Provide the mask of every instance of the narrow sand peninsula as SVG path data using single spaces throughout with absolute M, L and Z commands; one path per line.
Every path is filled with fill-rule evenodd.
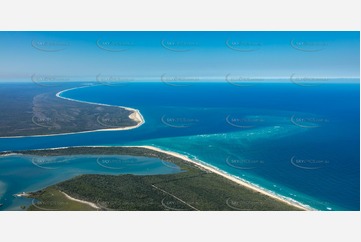
M 127 107 L 121 106 L 104 104 L 92 102 L 82 101 L 77 100 L 69 98 L 62 97 L 61 94 L 68 91 L 83 88 L 90 87 L 88 86 L 85 86 L 81 87 L 77 87 L 68 89 L 61 91 L 56 94 L 57 97 L 62 99 L 76 102 L 102 106 L 113 107 L 123 108 L 124 109 L 132 112 L 128 117 L 138 123 L 136 124 L 138 125 L 126 127 L 112 128 L 101 129 L 90 131 L 76 132 L 79 133 L 89 132 L 104 131 L 108 131 L 123 130 L 127 130 L 136 128 L 140 126 L 145 123 L 144 119 L 139 110 Z
M 89 104 L 94 105 L 123 108 L 124 109 L 132 112 L 128 117 L 136 122 L 137 124 L 133 126 L 124 127 L 108 128 L 85 131 L 73 132 L 55 134 L 43 135 L 36 135 L 20 136 L 0 137 L 0 138 L 9 139 L 15 138 L 34 137 L 39 137 L 56 136 L 74 134 L 90 133 L 95 132 L 112 131 L 129 130 L 137 128 L 145 123 L 145 121 L 139 110 L 127 107 L 122 106 L 110 105 L 105 104 L 82 101 L 81 101 L 69 98 L 61 97 L 61 94 L 67 91 L 83 88 L 87 87 L 89 86 L 85 86 L 83 87 L 79 87 L 67 89 L 59 92 L 55 95 L 59 98 L 71 101 Z
M 4 157 L 9 156 L 18 155 L 21 153 L 8 153 L 6 154 L 1 154 L 0 157 Z
M 74 198 L 70 196 L 64 192 L 60 191 L 63 195 L 64 194 L 67 199 L 77 202 L 85 204 L 90 206 L 98 210 L 102 209 L 95 204 L 87 201 L 86 201 Z
M 135 147 L 144 148 L 167 154 L 181 159 L 191 163 L 199 167 L 200 168 L 210 172 L 212 172 L 219 175 L 240 185 L 248 188 L 252 190 L 260 193 L 270 197 L 277 200 L 306 211 L 311 211 L 312 209 L 303 204 L 292 201 L 289 200 L 280 196 L 278 196 L 264 189 L 258 187 L 252 184 L 235 177 L 222 171 L 212 167 L 208 165 L 203 164 L 190 159 L 186 156 L 175 152 L 167 151 L 151 146 L 129 146 L 131 147 Z

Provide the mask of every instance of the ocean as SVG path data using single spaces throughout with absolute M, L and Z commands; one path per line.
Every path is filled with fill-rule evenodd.
M 343 84 L 331 83 L 307 86 L 291 83 L 252 83 L 252 85 L 233 85 L 227 82 L 205 83 L 184 83 L 180 85 L 159 82 L 149 83 L 129 83 L 121 85 L 99 85 L 62 92 L 63 97 L 84 101 L 130 107 L 139 109 L 146 122 L 137 129 L 51 136 L 0 139 L 0 151 L 95 145 L 150 145 L 184 154 L 191 158 L 208 164 L 286 198 L 297 201 L 318 210 L 360 210 L 360 169 L 359 84 Z M 5 171 L 18 172 L 23 163 L 10 162 L 8 157 L 1 157 L 0 166 L 6 163 L 6 169 L 0 168 L 0 187 L 10 186 L 4 179 Z M 37 187 L 49 185 L 49 180 L 38 178 Z M 82 172 L 98 173 L 99 169 L 88 168 Z M 71 174 L 58 180 L 70 178 L 74 173 L 69 169 L 64 174 Z M 58 169 L 54 169 L 49 177 L 55 176 Z M 158 172 L 175 172 L 159 168 Z M 143 166 L 139 166 L 137 172 L 141 172 Z M 20 157 L 10 157 L 19 161 Z M 21 189 L 32 186 L 28 184 Z

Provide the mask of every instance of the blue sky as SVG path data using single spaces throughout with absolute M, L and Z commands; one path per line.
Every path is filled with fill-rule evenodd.
M 156 79 L 163 75 L 195 76 L 210 80 L 221 79 L 228 75 L 258 78 L 288 78 L 292 75 L 333 78 L 349 77 L 359 77 L 360 55 L 359 32 L 0 32 L 0 81 L 28 80 L 32 75 L 51 75 L 68 76 L 75 80 L 91 80 L 99 74 L 132 76 L 137 79 L 146 81 Z

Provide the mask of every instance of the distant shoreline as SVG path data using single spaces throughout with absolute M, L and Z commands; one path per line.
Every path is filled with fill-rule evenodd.
M 16 136 L 0 137 L 0 139 L 22 138 L 41 137 L 57 136 L 64 135 L 78 134 L 87 133 L 97 132 L 112 131 L 131 130 L 139 127 L 145 123 L 145 121 L 139 110 L 127 107 L 121 106 L 104 104 L 91 102 L 82 101 L 69 98 L 62 97 L 61 94 L 68 91 L 83 88 L 90 87 L 92 86 L 80 86 L 82 87 L 78 87 L 66 89 L 56 93 L 56 97 L 66 100 L 76 102 L 94 105 L 97 105 L 111 107 L 116 107 L 124 109 L 132 112 L 128 117 L 134 121 L 137 122 L 137 125 L 125 127 L 113 128 L 108 128 L 92 130 L 75 132 L 63 133 L 56 134 L 40 135 L 32 135 Z
M 83 86 L 81 87 L 77 87 L 68 89 L 61 91 L 56 94 L 57 97 L 62 99 L 76 102 L 94 105 L 97 105 L 111 107 L 116 107 L 124 109 L 133 112 L 133 113 L 128 116 L 128 117 L 138 123 L 134 126 L 125 127 L 113 128 L 104 129 L 100 129 L 92 131 L 82 131 L 85 132 L 106 131 L 126 130 L 137 128 L 145 123 L 145 121 L 139 110 L 137 109 L 126 107 L 125 106 L 111 105 L 99 103 L 83 101 L 78 100 L 64 97 L 61 96 L 62 93 L 72 90 L 76 90 L 77 89 L 90 87 L 92 86 Z M 76 133 L 78 132 L 73 132 Z

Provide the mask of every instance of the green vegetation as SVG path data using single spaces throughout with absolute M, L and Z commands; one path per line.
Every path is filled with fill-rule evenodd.
M 165 175 L 148 175 L 144 176 L 128 175 L 82 175 L 48 188 L 31 196 L 42 202 L 46 201 L 50 204 L 55 204 L 59 201 L 63 201 L 63 197 L 49 196 L 49 194 L 57 194 L 53 191 L 62 191 L 75 198 L 91 202 L 105 210 L 140 210 L 145 211 L 158 210 L 205 210 L 210 211 L 229 210 L 233 211 L 240 210 L 300 210 L 294 207 L 239 185 L 219 175 L 205 171 L 194 165 L 179 158 L 145 148 L 125 147 L 74 147 L 52 150 L 42 150 L 19 152 L 23 154 L 49 156 L 64 155 L 93 154 L 132 155 L 150 157 L 156 157 L 165 161 L 173 163 L 181 168 L 183 172 Z M 62 207 L 56 208 L 62 210 L 89 210 L 81 208 L 75 209 L 74 204 L 68 206 L 65 202 Z
M 48 187 L 47 189 L 43 190 L 33 193 L 31 193 L 29 197 L 34 199 L 32 205 L 27 209 L 30 211 L 89 211 L 96 210 L 89 205 L 70 200 L 62 193 L 54 187 Z
M 30 86 L 25 90 L 20 91 L 11 86 L 3 85 L 0 89 L 0 102 L 7 105 L 0 105 L 0 111 L 3 115 L 0 121 L 0 137 L 43 135 L 57 134 L 88 131 L 103 129 L 126 127 L 134 126 L 138 123 L 128 117 L 133 112 L 124 108 L 83 103 L 63 99 L 56 96 L 56 93 L 70 87 L 40 87 L 36 85 Z

